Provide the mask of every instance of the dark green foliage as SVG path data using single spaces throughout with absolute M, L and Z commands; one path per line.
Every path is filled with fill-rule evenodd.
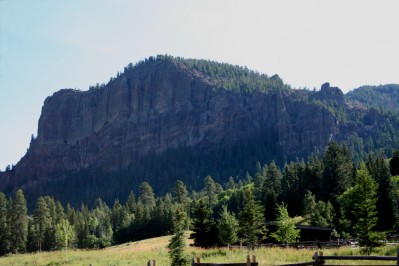
M 398 225 L 399 219 L 399 212 L 397 203 L 398 201 L 397 188 L 395 183 L 392 179 L 390 173 L 388 164 L 385 159 L 381 154 L 377 156 L 370 154 L 366 162 L 368 171 L 377 183 L 378 184 L 378 188 L 377 192 L 379 196 L 377 201 L 378 217 L 377 229 L 383 231 L 389 230 Z
M 201 247 L 211 247 L 217 245 L 218 242 L 217 237 L 217 230 L 215 222 L 212 216 L 212 211 L 207 203 L 202 199 L 200 199 L 197 204 L 194 210 L 192 218 L 193 219 L 192 228 L 193 233 L 190 236 L 190 238 L 194 239 L 194 245 Z
M 50 239 L 51 237 L 51 231 L 50 233 L 52 221 L 51 216 L 50 209 L 47 204 L 47 203 L 43 197 L 41 197 L 37 199 L 36 208 L 33 215 L 33 229 L 34 239 L 37 245 L 39 252 L 42 250 L 42 246 L 44 241 L 46 240 L 47 235 Z M 55 205 L 54 207 L 54 212 L 55 210 Z
M 350 92 L 346 95 L 347 101 L 348 101 L 355 105 L 361 105 L 365 107 L 370 107 L 381 110 L 392 110 L 399 111 L 399 85 L 395 84 L 388 84 L 390 85 L 370 86 L 364 86 L 354 90 Z
M 264 206 L 266 211 L 265 216 L 268 215 L 266 218 L 273 221 L 277 218 L 277 212 L 276 208 L 278 203 L 278 198 L 280 197 L 282 190 L 281 184 L 282 174 L 273 160 L 267 168 L 266 173 L 262 186 L 261 196 L 261 200 Z
M 266 236 L 267 231 L 265 225 L 264 213 L 263 209 L 259 203 L 255 199 L 253 193 L 253 186 L 248 186 L 244 188 L 244 200 L 243 207 L 239 214 L 239 237 L 250 249 L 254 249 Z
M 226 206 L 223 206 L 222 212 L 220 213 L 220 217 L 217 223 L 218 232 L 218 236 L 221 243 L 225 245 L 229 246 L 234 243 L 238 240 L 237 234 L 238 228 L 238 222 L 233 214 L 228 211 Z
M 390 172 L 392 176 L 399 176 L 399 150 L 394 150 L 392 157 L 389 163 L 390 167 Z
M 27 204 L 23 192 L 20 188 L 15 194 L 15 197 L 13 202 L 12 209 L 10 217 L 10 234 L 11 250 L 15 253 L 26 252 L 26 247 L 28 232 L 28 225 Z
M 333 227 L 333 222 L 335 215 L 335 211 L 331 203 L 329 202 L 326 203 L 320 200 L 316 204 L 316 199 L 314 195 L 309 191 L 308 191 L 305 196 L 303 203 L 303 213 L 304 217 L 308 220 L 309 224 L 314 226 L 329 227 Z
M 181 180 L 177 180 L 172 190 L 172 198 L 174 203 L 180 204 L 184 205 L 184 206 L 188 204 L 188 193 L 187 189 L 185 185 Z
M 356 236 L 358 237 L 360 246 L 365 246 L 372 247 L 380 245 L 379 240 L 381 239 L 377 233 L 374 230 L 377 223 L 377 210 L 376 206 L 377 200 L 377 191 L 378 186 L 377 184 L 370 175 L 365 165 L 363 163 L 357 173 L 356 182 L 354 186 L 347 190 L 340 198 L 340 202 L 346 217 L 350 214 L 353 215 L 353 224 L 354 222 L 353 230 Z
M 216 204 L 217 198 L 217 189 L 216 185 L 211 176 L 210 177 L 209 175 L 204 178 L 204 184 L 203 193 L 206 198 L 207 198 L 207 203 L 210 205 L 208 206 L 213 206 Z
M 9 252 L 10 244 L 10 224 L 8 210 L 8 204 L 4 193 L 0 192 L 0 256 L 7 254 Z
M 304 196 L 303 193 L 304 189 L 305 181 L 306 164 L 302 162 L 298 163 L 291 163 L 285 166 L 283 174 L 282 183 L 281 185 L 282 189 L 281 197 L 281 201 L 287 204 L 287 208 L 290 215 L 295 216 L 300 215 L 301 213 L 302 204 Z
M 380 237 L 380 230 L 388 231 L 397 229 L 397 189 L 389 172 L 388 161 L 381 155 L 370 155 L 366 163 L 373 180 L 370 184 L 368 173 L 365 178 L 364 167 L 357 171 L 353 166 L 353 162 L 347 148 L 331 142 L 322 159 L 315 155 L 307 162 L 300 161 L 287 164 L 282 172 L 275 162 L 268 165 L 255 164 L 253 177 L 247 172 L 244 176 L 230 177 L 225 190 L 209 176 L 204 177 L 204 185 L 199 191 L 191 190 L 189 194 L 183 181 L 177 181 L 172 189 L 162 197 L 156 196 L 148 183 L 142 181 L 137 203 L 132 191 L 124 205 L 114 199 L 112 209 L 101 199 L 96 200 L 92 208 L 83 203 L 80 208 L 74 208 L 67 204 L 64 212 L 62 204 L 47 196 L 39 198 L 29 217 L 22 191 L 18 191 L 13 200 L 6 201 L 4 194 L 0 193 L 0 251 L 3 255 L 12 252 L 51 250 L 57 248 L 57 225 L 66 218 L 73 229 L 74 238 L 73 245 L 80 248 L 101 248 L 113 244 L 170 234 L 173 229 L 173 214 L 178 208 L 190 216 L 185 222 L 186 229 L 191 217 L 194 242 L 197 246 L 208 247 L 235 242 L 234 235 L 237 226 L 234 217 L 238 217 L 239 223 L 237 234 L 239 239 L 251 248 L 256 247 L 266 236 L 265 220 L 278 220 L 281 215 L 281 210 L 275 211 L 276 206 L 284 206 L 285 217 L 303 214 L 310 225 L 334 227 L 341 236 L 360 236 L 363 245 L 372 246 Z M 24 232 L 18 240 L 12 232 Z M 340 212 L 336 213 L 331 202 L 340 207 Z M 359 177 L 353 187 L 355 173 Z M 373 192 L 373 181 L 376 185 L 377 193 Z M 283 201 L 294 206 L 282 205 Z M 368 190 L 371 195 L 362 195 Z M 201 184 L 199 178 L 193 178 Z M 367 230 L 370 234 L 361 234 Z M 373 207 L 375 203 L 379 212 Z M 277 213 L 276 218 L 270 218 Z M 16 218 L 17 213 L 22 214 Z
M 353 184 L 354 172 L 354 168 L 353 163 L 349 151 L 345 145 L 341 147 L 337 142 L 331 142 L 328 146 L 323 159 L 324 168 L 323 175 L 321 182 L 321 199 L 325 201 L 332 201 L 334 205 L 335 201 L 336 203 L 336 198 L 345 191 Z
M 111 215 L 111 223 L 113 232 L 113 238 L 116 243 L 122 243 L 127 241 L 128 240 L 127 235 L 127 231 L 131 222 L 133 215 L 130 214 L 128 209 L 126 206 L 122 206 L 119 202 L 118 200 L 115 200 L 112 210 Z
M 145 219 L 149 219 L 151 214 L 155 207 L 156 202 L 155 199 L 155 194 L 154 194 L 151 186 L 146 182 L 142 182 L 140 185 L 139 190 L 140 192 L 139 197 L 139 201 L 143 204 L 145 213 Z
M 240 93 L 249 94 L 256 90 L 265 91 L 279 89 L 290 89 L 289 85 L 285 85 L 278 75 L 270 77 L 264 74 L 260 74 L 256 72 L 252 71 L 245 67 L 235 66 L 228 64 L 205 60 L 185 59 L 177 58 L 176 61 L 188 67 L 201 72 L 210 78 L 212 83 L 217 87 L 240 92 Z
M 174 234 L 170 241 L 168 246 L 169 250 L 169 254 L 171 261 L 171 266 L 180 266 L 189 265 L 189 261 L 186 255 L 184 255 L 185 241 L 184 236 L 185 222 L 187 218 L 184 209 L 177 208 L 174 214 L 173 221 L 173 232 Z

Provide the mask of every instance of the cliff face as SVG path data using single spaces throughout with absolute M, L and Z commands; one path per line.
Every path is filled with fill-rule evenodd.
M 177 60 L 166 60 L 155 60 L 130 69 L 100 88 L 83 91 L 65 89 L 57 92 L 45 100 L 40 119 L 37 138 L 33 140 L 27 153 L 11 172 L 2 173 L 0 180 L 0 190 L 11 191 L 19 187 L 29 190 L 41 190 L 47 182 L 67 177 L 71 173 L 92 169 L 100 169 L 106 172 L 115 173 L 144 160 L 149 156 L 161 155 L 166 151 L 187 147 L 199 152 L 216 153 L 220 150 L 258 139 L 270 146 L 281 163 L 296 158 L 305 158 L 316 149 L 323 150 L 330 140 L 346 138 L 342 134 L 340 125 L 335 115 L 323 104 L 316 104 L 308 99 L 313 97 L 320 101 L 335 99 L 334 103 L 346 108 L 341 90 L 324 85 L 320 92 L 297 91 L 288 89 L 258 90 L 246 94 L 218 87 L 202 72 L 188 67 Z

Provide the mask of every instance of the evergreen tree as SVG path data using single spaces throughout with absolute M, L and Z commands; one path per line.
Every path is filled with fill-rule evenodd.
M 264 205 L 267 213 L 263 214 L 268 217 L 269 220 L 275 220 L 277 216 L 276 206 L 278 202 L 278 198 L 281 194 L 281 188 L 282 190 L 281 183 L 282 175 L 280 171 L 273 160 L 267 168 L 266 177 L 262 186 L 262 201 Z
M 398 201 L 398 196 L 396 192 L 397 188 L 395 183 L 392 178 L 390 174 L 389 167 L 387 163 L 382 155 L 374 156 L 369 154 L 367 161 L 367 169 L 378 185 L 378 191 L 377 193 L 378 197 L 377 204 L 378 214 L 378 218 L 377 229 L 381 231 L 385 231 L 393 229 L 396 224 L 397 226 L 399 219 L 399 212 L 397 203 Z
M 111 222 L 111 211 L 107 205 L 101 199 L 97 199 L 96 206 L 92 213 L 92 219 L 93 223 L 92 226 L 93 232 L 97 239 L 96 247 L 103 248 L 110 246 L 112 242 L 112 238 L 113 234 Z
M 212 211 L 205 201 L 202 199 L 200 199 L 196 207 L 195 207 L 192 219 L 193 219 L 193 226 L 192 230 L 193 232 L 190 236 L 190 238 L 194 239 L 194 246 L 205 247 L 211 247 L 217 245 L 217 237 L 216 226 L 214 221 L 212 217 Z
M 346 218 L 351 220 L 353 224 L 353 230 L 358 239 L 361 246 L 373 247 L 379 245 L 380 236 L 374 230 L 377 223 L 377 212 L 376 208 L 377 198 L 377 188 L 378 186 L 369 173 L 364 164 L 362 164 L 357 172 L 356 181 L 355 185 L 343 193 L 339 198 L 342 210 Z
M 7 254 L 9 252 L 10 244 L 10 228 L 8 211 L 7 200 L 4 193 L 0 192 L 0 256 L 3 255 Z
M 127 208 L 121 205 L 118 200 L 115 200 L 112 210 L 111 216 L 110 218 L 112 226 L 113 236 L 114 240 L 118 243 L 120 243 L 125 242 L 129 240 L 127 237 L 127 231 L 131 221 L 131 217 L 128 212 Z
M 282 201 L 286 203 L 288 210 L 291 215 L 300 215 L 301 213 L 302 204 L 304 196 L 302 192 L 304 191 L 301 185 L 301 181 L 304 174 L 306 168 L 305 163 L 302 162 L 298 163 L 291 163 L 286 166 L 283 173 L 282 184 L 281 183 L 282 191 Z
M 45 240 L 46 234 L 50 228 L 51 224 L 51 220 L 50 211 L 44 198 L 43 197 L 39 197 L 37 201 L 35 210 L 33 216 L 34 238 L 37 243 L 39 252 L 42 250 L 42 244 Z M 55 211 L 55 207 L 54 205 L 54 209 Z
M 230 213 L 227 209 L 227 206 L 223 206 L 222 213 L 221 211 L 220 217 L 217 223 L 218 232 L 218 236 L 221 243 L 225 245 L 229 248 L 230 244 L 231 244 L 235 243 L 238 239 L 237 234 L 238 226 L 238 222 L 234 216 L 234 215 Z
M 154 193 L 152 187 L 147 182 L 143 182 L 140 184 L 139 191 L 140 189 L 139 200 L 143 205 L 145 210 L 145 218 L 149 220 L 150 219 L 150 215 L 155 207 L 156 202 Z
M 188 201 L 188 192 L 185 185 L 181 180 L 177 180 L 173 188 L 172 189 L 172 198 L 174 203 L 181 204 L 185 206 L 187 205 Z
M 287 244 L 294 242 L 295 240 L 299 238 L 300 233 L 300 229 L 296 229 L 295 222 L 295 220 L 289 216 L 287 208 L 284 204 L 282 204 L 277 206 L 278 213 L 277 222 L 278 227 L 277 231 L 271 234 L 271 237 L 275 238 L 276 240 L 281 242 Z
M 227 190 L 228 189 L 234 189 L 238 186 L 237 185 L 235 182 L 233 177 L 231 176 L 230 176 L 228 181 L 225 186 Z
M 389 163 L 390 167 L 390 172 L 392 176 L 399 176 L 399 150 L 394 150 L 392 156 L 392 157 Z
M 352 185 L 353 181 L 353 177 L 354 169 L 352 160 L 349 152 L 346 146 L 340 147 L 338 143 L 334 142 L 330 142 L 323 158 L 323 163 L 324 167 L 322 180 L 321 185 L 321 200 L 326 201 L 331 201 L 334 205 L 338 196 L 348 189 Z
M 378 217 L 377 216 L 377 210 L 376 206 L 377 200 L 377 185 L 372 179 L 364 165 L 363 164 L 358 172 L 355 188 L 359 194 L 361 196 L 362 200 L 354 204 L 353 214 L 357 217 L 357 221 L 354 227 L 354 231 L 359 239 L 359 245 L 362 246 L 374 247 L 375 246 L 380 246 L 379 240 L 382 238 L 375 232 L 373 230 L 377 224 Z
M 126 209 L 128 210 L 129 214 L 133 214 L 135 212 L 136 208 L 136 202 L 134 193 L 131 191 L 128 197 L 128 200 L 126 202 Z
M 207 199 L 208 203 L 210 206 L 214 206 L 216 204 L 217 200 L 217 194 L 216 189 L 217 191 L 216 185 L 214 181 L 211 176 L 210 177 L 209 175 L 204 178 L 204 185 L 203 192 Z
M 316 203 L 315 197 L 309 190 L 305 196 L 303 207 L 303 214 L 310 224 L 310 225 L 317 226 L 325 227 L 332 226 L 335 213 L 334 209 L 331 203 L 329 202 L 326 203 L 320 200 Z
M 14 201 L 13 201 L 11 217 L 10 221 L 11 249 L 13 253 L 24 252 L 26 251 L 26 247 L 28 231 L 28 225 L 27 204 L 23 192 L 20 188 L 15 194 Z
M 258 244 L 262 240 L 266 237 L 266 232 L 265 221 L 263 213 L 263 209 L 259 203 L 255 201 L 251 186 L 244 188 L 244 197 L 243 208 L 239 215 L 239 237 L 247 244 L 250 249 L 254 249 Z
M 174 214 L 173 221 L 174 226 L 173 227 L 174 236 L 172 237 L 168 246 L 169 250 L 169 254 L 171 261 L 171 266 L 180 266 L 189 265 L 189 262 L 187 258 L 184 254 L 185 242 L 184 236 L 185 222 L 187 218 L 184 210 L 177 208 Z

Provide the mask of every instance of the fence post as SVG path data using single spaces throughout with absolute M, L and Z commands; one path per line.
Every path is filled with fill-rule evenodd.
M 195 258 L 193 258 L 192 261 L 192 266 L 195 266 L 196 265 Z
M 256 263 L 256 256 L 254 254 L 252 257 L 252 262 L 255 263 Z
M 248 266 L 252 266 L 251 265 L 250 255 L 247 255 L 247 261 L 246 265 Z
M 153 266 L 156 266 L 156 260 L 154 258 L 153 262 Z
M 316 251 L 313 257 L 314 261 L 314 265 L 319 265 L 319 260 L 318 251 Z
M 147 266 L 151 266 L 151 260 L 148 260 L 147 265 Z
M 397 249 L 397 265 L 399 266 L 399 249 Z

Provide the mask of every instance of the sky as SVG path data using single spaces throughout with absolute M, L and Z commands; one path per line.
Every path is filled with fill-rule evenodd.
M 37 126 L 44 100 L 60 89 L 71 88 L 86 90 L 92 85 L 104 83 L 129 64 L 159 54 L 211 60 L 241 65 L 268 75 L 278 74 L 285 82 L 296 88 L 318 88 L 326 81 L 346 92 L 363 85 L 373 85 L 399 83 L 399 0 L 333 0 L 244 0 L 240 1 L 228 0 L 123 0 L 0 0 L 0 171 L 8 165 L 16 164 L 26 152 L 32 135 L 37 135 Z

